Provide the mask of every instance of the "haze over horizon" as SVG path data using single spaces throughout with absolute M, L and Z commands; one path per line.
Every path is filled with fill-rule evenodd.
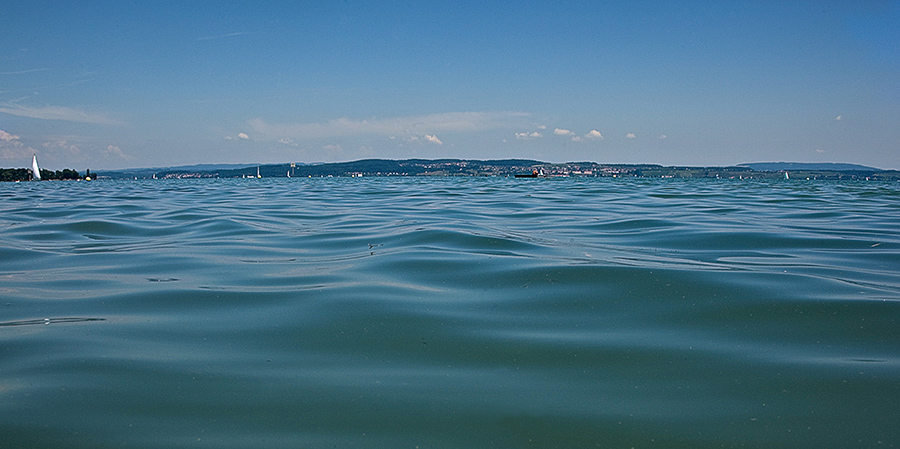
M 900 168 L 900 0 L 798 2 L 548 2 L 417 3 L 293 2 L 9 2 L 0 32 L 0 167 L 28 167 L 34 152 L 45 168 L 107 169 L 231 163 L 337 162 L 371 158 L 535 159 L 549 162 L 590 161 L 605 163 L 717 166 L 769 161 L 851 163 L 886 169 Z

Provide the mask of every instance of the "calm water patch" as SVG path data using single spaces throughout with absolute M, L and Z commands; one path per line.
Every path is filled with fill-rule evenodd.
M 0 447 L 85 448 L 257 447 L 604 448 L 795 448 L 900 447 L 900 184 L 849 182 L 621 179 L 409 178 L 260 179 L 4 183 L 0 192 Z

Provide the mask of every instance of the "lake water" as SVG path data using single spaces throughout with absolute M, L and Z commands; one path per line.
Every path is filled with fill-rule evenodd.
M 879 182 L 608 179 L 413 178 L 407 177 L 3 183 L 0 187 L 0 445 L 5 448 L 781 448 L 900 447 L 900 184 Z

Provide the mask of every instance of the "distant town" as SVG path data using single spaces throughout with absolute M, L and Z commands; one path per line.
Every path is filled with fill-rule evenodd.
M 852 164 L 816 163 L 756 163 L 721 167 L 666 166 L 650 164 L 605 164 L 587 162 L 550 163 L 532 160 L 512 159 L 505 160 L 413 159 L 401 160 L 367 159 L 349 162 L 310 164 L 294 163 L 251 165 L 202 165 L 162 168 L 149 168 L 87 172 L 97 179 L 169 179 L 202 178 L 337 177 L 408 176 L 547 177 L 637 177 L 670 178 L 769 179 L 852 180 L 900 180 L 900 171 L 880 169 Z M 2 181 L 24 181 L 30 179 L 26 169 L 1 169 Z M 77 171 L 67 169 L 54 176 L 42 176 L 43 179 L 85 179 Z
M 349 162 L 310 164 L 293 163 L 238 166 L 211 166 L 177 167 L 165 169 L 143 169 L 97 172 L 98 178 L 152 178 L 161 179 L 184 178 L 299 177 L 438 176 L 514 177 L 537 174 L 541 177 L 638 177 L 671 178 L 770 179 L 779 178 L 900 180 L 900 171 L 880 169 L 850 164 L 759 163 L 725 167 L 666 166 L 650 164 L 603 164 L 592 162 L 549 163 L 533 160 L 511 159 L 505 160 L 411 159 L 403 160 L 368 159 Z

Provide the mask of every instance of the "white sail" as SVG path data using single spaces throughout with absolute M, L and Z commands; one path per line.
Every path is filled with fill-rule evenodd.
M 41 180 L 40 171 L 36 157 L 36 155 L 33 155 L 32 167 L 33 177 L 34 180 Z

